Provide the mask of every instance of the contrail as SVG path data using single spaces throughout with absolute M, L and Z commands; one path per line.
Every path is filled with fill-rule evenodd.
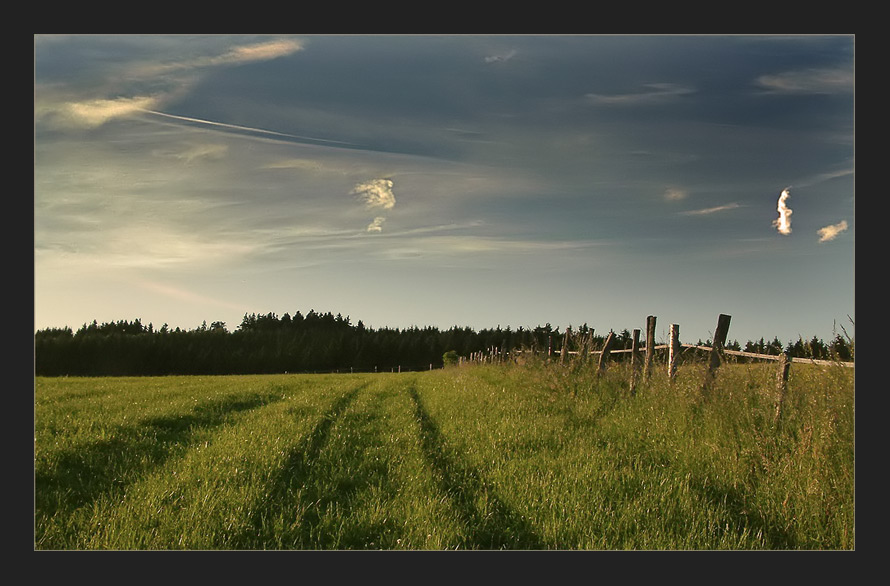
M 791 224 L 790 217 L 793 211 L 786 206 L 786 201 L 790 194 L 787 187 L 781 193 L 778 202 L 777 210 L 780 217 L 773 221 L 773 226 L 777 227 L 779 233 L 786 235 L 791 234 Z
M 303 136 L 284 133 L 258 128 L 248 127 L 183 116 L 175 115 L 147 109 L 138 109 L 143 112 L 177 120 L 237 130 L 271 135 L 302 140 L 341 144 L 355 146 L 351 143 L 340 141 Z

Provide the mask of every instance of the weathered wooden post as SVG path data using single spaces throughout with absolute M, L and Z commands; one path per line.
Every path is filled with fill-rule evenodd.
M 718 315 L 718 323 L 715 332 L 710 354 L 708 368 L 702 386 L 702 392 L 708 394 L 716 376 L 716 372 L 722 362 L 724 345 L 727 337 L 731 316 L 723 314 Z
M 630 391 L 633 396 L 635 394 L 639 371 L 641 370 L 641 360 L 639 354 L 639 347 L 640 329 L 634 329 L 632 333 L 631 360 L 631 368 Z
M 671 324 L 670 329 L 670 339 L 668 367 L 668 374 L 670 382 L 673 383 L 676 375 L 680 352 L 679 328 L 679 324 Z
M 652 365 L 654 357 L 655 338 L 656 316 L 651 316 L 647 316 L 646 347 L 645 373 L 647 380 L 651 377 Z
M 779 362 L 779 368 L 777 374 L 777 402 L 775 416 L 775 424 L 779 425 L 781 421 L 784 405 L 790 368 L 792 362 L 791 358 L 787 353 L 783 353 L 780 357 Z
M 570 327 L 567 327 L 564 333 L 562 347 L 560 353 L 560 363 L 564 364 L 566 360 L 567 356 L 568 348 L 572 332 Z
M 600 356 L 597 371 L 597 377 L 600 377 L 605 372 L 606 366 L 612 346 L 614 342 L 614 332 L 610 331 L 604 343 L 604 346 Z

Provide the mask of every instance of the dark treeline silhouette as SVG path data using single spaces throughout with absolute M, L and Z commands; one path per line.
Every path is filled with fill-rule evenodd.
M 595 348 L 602 347 L 605 336 L 597 334 L 585 324 L 578 328 L 567 328 L 562 331 L 549 325 L 515 329 L 498 327 L 476 331 L 468 327 L 453 326 L 445 331 L 435 327 L 387 328 L 369 329 L 360 321 L 353 325 L 348 317 L 310 310 L 306 315 L 246 314 L 238 327 L 230 332 L 224 322 L 205 323 L 193 330 L 170 329 L 165 323 L 159 330 L 138 320 L 85 324 L 75 332 L 68 328 L 48 328 L 35 333 L 35 374 L 39 376 L 139 376 L 185 374 L 246 374 L 348 371 L 365 372 L 437 368 L 443 366 L 443 354 L 452 351 L 465 358 L 474 353 L 521 348 L 543 353 L 559 351 L 568 339 L 568 349 L 576 349 L 582 339 Z M 815 338 L 809 341 L 798 340 L 785 346 L 778 340 L 749 342 L 742 348 L 738 341 L 727 344 L 727 348 L 776 355 L 784 351 L 799 357 L 851 360 L 852 345 L 839 335 L 828 344 Z M 632 334 L 626 329 L 616 333 L 616 347 L 630 348 Z

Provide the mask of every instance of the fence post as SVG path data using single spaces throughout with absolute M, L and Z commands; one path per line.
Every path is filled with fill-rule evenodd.
M 572 333 L 571 328 L 567 327 L 564 333 L 562 347 L 560 353 L 560 362 L 564 364 L 566 360 L 567 356 L 568 348 Z
M 635 395 L 638 376 L 641 366 L 639 352 L 639 347 L 640 329 L 634 329 L 632 333 L 631 360 L 631 370 L 630 391 L 632 395 Z
M 715 332 L 709 359 L 708 369 L 706 373 L 702 387 L 702 392 L 706 394 L 710 392 L 714 380 L 716 376 L 716 372 L 722 361 L 723 351 L 728 332 L 731 316 L 721 313 L 718 317 L 718 323 Z
M 600 377 L 604 373 L 611 349 L 614 342 L 614 332 L 610 331 L 604 343 L 603 349 L 601 353 L 597 370 L 597 377 Z
M 790 368 L 792 361 L 790 356 L 784 351 L 779 360 L 779 367 L 777 375 L 777 402 L 775 416 L 775 424 L 779 425 L 781 421 L 784 405 Z
M 679 328 L 679 324 L 671 324 L 670 329 L 670 342 L 668 368 L 668 374 L 670 382 L 673 383 L 676 375 L 680 351 Z
M 645 374 L 647 379 L 651 378 L 651 373 L 654 356 L 655 338 L 656 316 L 647 316 L 646 347 L 646 353 Z

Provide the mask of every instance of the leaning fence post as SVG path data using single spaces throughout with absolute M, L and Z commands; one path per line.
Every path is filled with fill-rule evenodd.
M 631 362 L 631 372 L 630 391 L 632 395 L 636 393 L 636 385 L 638 377 L 638 373 L 641 367 L 639 353 L 639 345 L 640 329 L 634 329 L 632 333 Z
M 775 424 L 778 425 L 780 423 L 783 411 L 790 368 L 792 360 L 787 353 L 783 353 L 780 357 L 779 362 L 779 369 L 777 375 L 777 402 L 775 416 Z
M 707 393 L 711 390 L 711 386 L 716 376 L 716 372 L 722 361 L 723 350 L 728 332 L 731 316 L 720 313 L 711 349 L 708 367 L 702 387 L 702 392 Z
M 674 381 L 676 375 L 680 351 L 679 328 L 679 324 L 671 324 L 670 329 L 670 342 L 668 368 L 668 374 L 670 382 Z
M 569 343 L 572 335 L 571 327 L 567 327 L 564 333 L 562 347 L 560 353 L 560 362 L 565 363 L 567 355 Z
M 604 373 L 611 349 L 614 342 L 614 332 L 610 331 L 604 343 L 604 346 L 600 356 L 597 371 L 597 377 L 600 377 Z
M 654 356 L 655 338 L 656 316 L 647 316 L 646 346 L 645 373 L 648 380 L 651 376 L 652 365 Z

